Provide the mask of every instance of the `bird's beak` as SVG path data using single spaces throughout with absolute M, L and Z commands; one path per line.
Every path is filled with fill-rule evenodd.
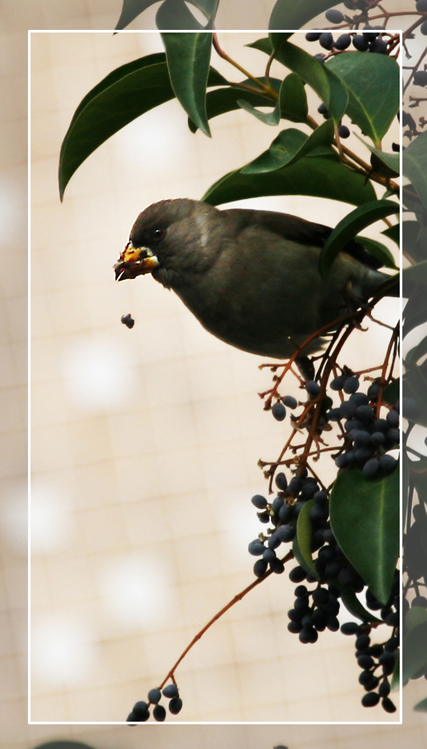
M 157 257 L 149 248 L 135 248 L 130 240 L 121 254 L 117 263 L 113 266 L 116 280 L 119 281 L 127 279 L 132 279 L 140 275 L 150 273 L 160 265 Z

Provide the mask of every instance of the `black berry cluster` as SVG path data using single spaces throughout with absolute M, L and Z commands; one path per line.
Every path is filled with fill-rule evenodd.
M 377 417 L 377 410 L 378 398 L 381 392 L 381 379 L 374 380 L 368 389 L 367 393 L 359 392 L 359 379 L 355 376 L 340 375 L 331 382 L 330 388 L 350 397 L 343 399 L 339 407 L 330 409 L 326 414 L 327 420 L 342 422 L 345 432 L 343 447 L 334 460 L 339 469 L 352 468 L 361 468 L 366 478 L 373 479 L 380 478 L 393 472 L 397 466 L 397 460 L 388 452 L 398 447 L 400 435 L 399 430 L 399 404 L 387 412 L 386 418 Z
M 148 701 L 140 701 L 136 702 L 127 718 L 127 722 L 131 724 L 135 724 L 139 722 L 146 722 L 150 716 L 150 706 L 153 706 L 153 716 L 156 721 L 163 722 L 166 717 L 166 708 L 160 702 L 162 695 L 169 700 L 168 707 L 170 713 L 175 715 L 181 711 L 182 705 L 182 701 L 179 695 L 178 687 L 174 683 L 164 687 L 162 691 L 158 688 L 151 689 L 148 693 Z
M 398 655 L 399 641 L 399 591 L 400 583 L 399 574 L 396 570 L 391 596 L 386 606 L 382 605 L 367 588 L 366 595 L 366 607 L 376 612 L 383 622 L 393 629 L 389 638 L 382 643 L 371 643 L 372 628 L 367 624 L 359 624 L 355 622 L 347 622 L 340 627 L 343 634 L 355 636 L 356 658 L 361 671 L 359 677 L 359 682 L 364 688 L 366 693 L 362 698 L 362 706 L 367 707 L 374 707 L 380 703 L 384 710 L 389 713 L 396 712 L 396 707 L 389 696 L 391 689 L 391 677 L 394 671 Z
M 305 37 L 308 42 L 319 42 L 320 46 L 329 52 L 335 50 L 339 52 L 346 50 L 352 44 L 355 49 L 360 52 L 367 52 L 381 54 L 387 54 L 388 50 L 388 44 L 381 32 L 384 32 L 383 27 L 366 25 L 361 33 L 343 33 L 336 39 L 330 31 L 318 32 L 308 32 Z M 337 10 L 330 10 L 326 15 L 327 19 L 332 23 L 339 23 L 344 20 L 343 14 Z M 321 53 L 314 56 L 321 61 L 325 61 L 325 55 Z M 332 17 L 338 19 L 339 16 L 341 20 L 332 20 Z
M 294 542 L 299 514 L 308 502 L 311 534 L 311 550 L 315 572 L 298 564 L 289 573 L 290 580 L 296 584 L 294 605 L 288 612 L 288 630 L 298 636 L 301 643 L 314 644 L 323 630 L 336 631 L 340 629 L 339 614 L 343 597 L 359 595 L 365 590 L 366 608 L 375 612 L 375 619 L 393 629 L 389 638 L 383 644 L 372 644 L 370 636 L 375 625 L 368 621 L 357 624 L 352 621 L 341 626 L 341 632 L 356 635 L 356 655 L 362 672 L 359 680 L 366 692 L 361 703 L 367 707 L 379 704 L 388 712 L 394 712 L 396 708 L 390 698 L 390 676 L 393 672 L 399 643 L 398 634 L 399 576 L 397 572 L 390 601 L 384 606 L 376 600 L 360 575 L 342 552 L 331 528 L 329 516 L 329 494 L 316 478 L 308 475 L 307 468 L 300 468 L 288 479 L 283 471 L 275 475 L 277 495 L 271 500 L 261 495 L 251 497 L 260 522 L 267 527 L 248 546 L 251 555 L 258 557 L 254 565 L 254 575 L 262 578 L 267 572 L 282 573 L 285 566 L 280 554 L 281 546 Z M 399 407 L 390 408 L 382 401 L 383 383 L 379 377 L 371 381 L 366 392 L 360 392 L 360 378 L 347 367 L 330 382 L 330 392 L 336 397 L 339 392 L 340 404 L 335 407 L 332 400 L 315 380 L 304 382 L 308 400 L 299 404 L 305 407 L 316 401 L 321 411 L 316 425 L 318 434 L 331 428 L 333 422 L 339 423 L 342 435 L 342 448 L 334 457 L 338 469 L 357 468 L 369 479 L 381 478 L 396 470 L 397 461 L 389 452 L 399 445 Z M 284 396 L 273 405 L 273 416 L 281 422 L 286 416 L 286 407 L 293 409 L 299 405 L 295 398 Z M 291 414 L 291 421 L 298 422 L 299 427 L 311 428 L 311 412 L 308 408 L 306 422 L 302 424 L 298 417 Z M 384 407 L 388 411 L 383 419 Z

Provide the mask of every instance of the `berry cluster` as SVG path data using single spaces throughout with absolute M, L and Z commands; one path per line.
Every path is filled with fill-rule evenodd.
M 343 374 L 335 378 L 331 383 L 331 389 L 349 395 L 347 400 L 343 400 L 338 408 L 333 408 L 325 415 L 329 421 L 343 421 L 345 433 L 343 448 L 335 459 L 335 463 L 339 469 L 348 468 L 362 468 L 365 477 L 371 479 L 380 478 L 394 471 L 397 466 L 397 461 L 388 451 L 395 449 L 399 444 L 399 403 L 387 413 L 386 418 L 377 418 L 377 411 L 378 398 L 381 392 L 381 382 L 379 378 L 373 381 L 366 393 L 359 392 L 359 379 L 353 375 L 347 376 Z
M 160 704 L 159 705 L 162 695 L 169 700 L 168 708 L 170 713 L 175 715 L 181 711 L 182 703 L 176 684 L 171 684 L 165 687 L 161 692 L 159 688 L 152 688 L 148 693 L 148 702 L 144 701 L 140 701 L 136 702 L 127 718 L 127 722 L 131 724 L 135 724 L 139 722 L 146 722 L 150 716 L 150 705 L 154 705 L 153 712 L 154 719 L 159 722 L 163 722 L 166 717 L 166 710 L 164 706 Z
M 365 25 L 362 34 L 352 33 L 344 33 L 335 40 L 332 33 L 327 31 L 321 32 L 308 32 L 305 37 L 308 42 L 319 42 L 320 46 L 329 52 L 333 50 L 340 52 L 345 50 L 352 44 L 355 49 L 360 52 L 367 52 L 381 54 L 386 54 L 388 51 L 388 45 L 386 40 L 382 37 L 381 32 L 384 32 L 383 27 Z M 330 10 L 325 16 L 333 23 L 338 23 L 345 18 L 340 11 L 336 10 Z M 321 62 L 325 60 L 325 55 L 321 53 L 314 56 Z M 332 20 L 332 16 L 337 18 L 340 17 L 340 21 L 336 20 Z
M 344 555 L 336 540 L 329 521 L 329 493 L 302 467 L 288 480 L 283 471 L 275 475 L 277 495 L 270 501 L 261 495 L 255 495 L 251 501 L 257 510 L 258 520 L 269 527 L 248 545 L 249 553 L 258 558 L 254 565 L 254 574 L 261 578 L 268 572 L 283 573 L 285 564 L 277 554 L 279 547 L 294 540 L 297 530 L 298 517 L 305 504 L 309 513 L 314 572 L 298 564 L 289 573 L 290 580 L 296 584 L 294 606 L 288 611 L 288 631 L 298 634 L 301 644 L 315 643 L 323 630 L 338 631 L 340 627 L 338 616 L 341 604 L 346 602 L 348 595 L 355 596 L 365 591 L 367 609 L 380 612 L 381 619 L 375 614 L 376 620 L 392 628 L 392 635 L 383 644 L 371 644 L 370 635 L 373 625 L 365 610 L 367 621 L 359 624 L 349 622 L 341 626 L 342 633 L 356 635 L 356 654 L 359 666 L 363 669 L 359 680 L 366 692 L 362 700 L 364 707 L 374 706 L 380 703 L 387 712 L 394 712 L 396 708 L 389 697 L 390 687 L 389 677 L 394 668 L 398 645 L 398 600 L 399 575 L 397 571 L 390 600 L 385 607 L 376 600 L 358 572 Z M 385 418 L 379 418 L 379 400 L 382 394 L 383 384 L 380 378 L 373 379 L 365 394 L 359 391 L 360 379 L 346 367 L 330 384 L 331 390 L 340 394 L 340 406 L 333 407 L 333 399 L 324 394 L 320 407 L 319 431 L 331 428 L 331 422 L 339 422 L 343 437 L 343 446 L 335 457 L 335 462 L 340 471 L 349 468 L 360 469 L 368 479 L 381 478 L 395 470 L 398 462 L 388 452 L 399 444 L 399 419 L 398 406 L 388 411 Z M 285 396 L 277 401 L 272 408 L 273 416 L 281 422 L 286 416 L 286 407 L 293 409 L 299 404 L 293 396 Z M 321 388 L 317 382 L 309 381 L 304 384 L 308 399 L 304 406 L 320 398 Z

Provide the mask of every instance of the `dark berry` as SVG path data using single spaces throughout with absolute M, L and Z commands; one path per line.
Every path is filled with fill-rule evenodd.
M 161 697 L 161 692 L 158 688 L 154 688 L 149 691 L 148 696 L 149 703 L 156 704 L 160 701 Z
M 176 685 L 175 684 L 171 684 L 167 686 L 162 690 L 163 695 L 168 698 L 174 698 L 178 696 L 178 689 Z
M 397 465 L 396 459 L 390 455 L 386 454 L 379 457 L 379 465 L 381 469 L 384 473 L 392 473 L 395 469 Z
M 150 712 L 148 708 L 148 704 L 144 701 L 139 701 L 133 706 L 132 712 L 136 718 L 137 722 L 143 722 L 147 721 L 150 715 Z
M 305 36 L 306 40 L 310 42 L 318 41 L 320 37 L 321 33 L 322 32 L 307 32 Z
M 260 556 L 264 553 L 265 548 L 264 544 L 259 539 L 255 539 L 249 543 L 248 548 L 249 553 L 254 556 Z
M 284 504 L 284 500 L 281 496 L 277 496 L 273 501 L 271 507 L 272 511 L 275 515 L 278 514 L 280 510 Z
M 344 19 L 344 18 L 343 14 L 338 10 L 333 8 L 325 12 L 326 19 L 333 24 L 337 24 L 341 23 Z
M 344 623 L 343 625 L 342 623 L 340 628 L 343 635 L 355 635 L 360 629 L 360 625 L 355 622 L 344 622 Z
M 296 589 L 295 590 L 295 596 L 298 597 L 306 596 L 308 592 L 308 591 L 305 585 L 298 585 Z
M 302 478 L 299 476 L 294 476 L 289 483 L 288 489 L 289 493 L 295 496 L 298 494 L 301 489 L 302 485 Z
M 174 715 L 179 713 L 182 708 L 182 700 L 178 697 L 174 697 L 170 700 L 169 705 L 169 711 Z
M 313 602 L 317 605 L 315 606 L 320 606 L 326 604 L 329 600 L 329 593 L 326 589 L 322 588 L 318 588 L 318 589 L 314 591 L 312 596 L 313 598 Z
M 356 649 L 359 650 L 365 650 L 369 647 L 370 643 L 370 636 L 364 633 L 358 636 L 356 640 Z
M 126 314 L 121 317 L 121 323 L 125 325 L 130 329 L 132 329 L 135 323 L 135 322 L 131 315 L 130 314 Z
M 423 35 L 427 35 L 427 21 L 425 21 L 421 24 L 420 29 L 420 30 Z
M 162 705 L 156 704 L 156 705 L 153 711 L 153 716 L 156 721 L 162 722 L 165 720 L 166 716 L 166 711 L 164 707 Z
M 364 695 L 361 701 L 363 706 L 366 707 L 371 707 L 376 706 L 379 702 L 380 698 L 378 693 L 372 692 L 368 692 L 368 693 Z
M 265 509 L 267 505 L 267 500 L 261 495 L 254 495 L 251 500 L 252 504 L 258 509 Z
M 305 386 L 307 391 L 311 398 L 315 398 L 319 395 L 321 391 L 321 387 L 320 386 L 317 382 L 313 381 L 308 381 Z
M 341 34 L 338 38 L 334 43 L 334 45 L 335 49 L 339 49 L 341 51 L 345 49 L 350 46 L 351 42 L 351 38 L 350 34 Z
M 362 35 L 355 35 L 353 38 L 353 45 L 357 50 L 362 52 L 367 50 L 369 46 L 369 43 L 367 39 Z
M 369 655 L 360 655 L 357 660 L 360 667 L 366 670 L 372 668 L 375 664 L 373 658 Z
M 297 634 L 301 632 L 303 628 L 301 623 L 298 621 L 290 621 L 287 626 L 288 631 L 289 631 L 294 634 Z
M 379 689 L 379 693 L 380 697 L 387 697 L 389 694 L 391 689 L 390 684 L 386 678 L 385 678 L 380 685 Z
M 419 12 L 427 12 L 427 0 L 417 0 L 416 5 L 416 10 Z
M 389 713 L 392 713 L 396 711 L 396 707 L 389 697 L 384 697 L 382 700 L 381 704 L 384 710 Z
M 273 405 L 272 410 L 272 414 L 275 419 L 279 421 L 281 421 L 285 419 L 286 415 L 286 409 L 284 405 L 280 402 L 277 402 Z
M 306 573 L 304 569 L 300 566 L 296 566 L 291 570 L 289 574 L 289 579 L 292 581 L 290 582 L 299 583 L 306 579 Z
M 311 627 L 312 628 L 303 628 L 299 634 L 299 639 L 301 643 L 306 644 L 310 643 L 312 644 L 316 642 L 318 638 L 318 633 L 315 628 Z
M 282 542 L 286 543 L 292 540 L 295 536 L 296 529 L 294 525 L 285 524 L 280 527 L 277 532 L 278 536 Z
M 370 458 L 363 467 L 363 473 L 366 478 L 371 479 L 375 477 L 378 473 L 379 469 L 379 462 L 377 458 Z
M 350 131 L 348 127 L 344 125 L 340 125 L 338 131 L 339 137 L 344 139 L 349 137 L 350 135 Z
M 284 524 L 288 523 L 288 521 L 292 518 L 294 513 L 293 506 L 284 504 L 281 508 L 279 512 L 279 520 Z
M 331 33 L 329 32 L 322 32 L 319 38 L 319 42 L 322 47 L 327 50 L 328 50 L 332 49 L 333 45 L 333 37 Z
M 298 403 L 296 399 L 292 396 L 288 395 L 282 398 L 284 405 L 292 409 L 294 409 L 297 407 Z
M 268 563 L 264 560 L 266 559 L 257 559 L 257 560 L 254 565 L 254 573 L 255 577 L 264 577 L 264 576 L 267 571 Z
M 281 559 L 280 559 L 276 557 L 270 561 L 270 568 L 274 574 L 281 574 L 283 573 L 285 568 L 284 563 Z

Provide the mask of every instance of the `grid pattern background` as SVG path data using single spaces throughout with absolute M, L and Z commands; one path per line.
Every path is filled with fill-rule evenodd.
M 33 641 L 32 720 L 123 720 L 134 701 L 158 684 L 194 634 L 251 579 L 247 542 L 260 531 L 249 497 L 266 489 L 257 461 L 278 455 L 287 430 L 264 412 L 256 393 L 267 388 L 271 373 L 257 369 L 262 359 L 234 350 L 207 334 L 176 297 L 148 278 L 116 285 L 110 270 L 140 209 L 164 197 L 200 197 L 209 185 L 226 172 L 251 160 L 271 142 L 271 130 L 241 111 L 212 122 L 213 138 L 191 134 L 175 100 L 144 116 L 99 148 L 74 176 L 60 205 L 57 194 L 56 175 L 60 142 L 77 105 L 89 89 L 116 66 L 163 48 L 158 34 L 136 32 L 114 37 L 104 33 L 36 33 L 32 35 L 32 449 L 33 487 L 32 627 Z M 176 675 L 187 704 L 178 721 L 265 721 L 314 720 L 367 720 L 360 698 L 351 644 L 347 638 L 326 632 L 314 647 L 304 647 L 286 631 L 287 611 L 293 601 L 293 586 L 273 576 L 216 624 L 185 660 Z M 291 212 L 332 225 L 349 210 L 346 205 L 292 197 L 245 202 Z M 247 33 L 223 34 L 222 45 L 246 67 L 262 65 L 261 53 L 243 47 L 258 37 Z M 346 356 L 346 363 L 357 363 L 362 349 L 370 346 L 373 365 L 384 331 L 376 327 L 368 337 L 361 335 Z M 252 697 L 259 673 L 268 673 L 269 688 Z M 121 314 L 131 311 L 137 323 L 132 331 L 119 324 Z M 385 303 L 384 317 L 392 320 L 393 307 Z M 390 720 L 379 708 L 375 720 Z M 219 59 L 219 70 L 231 74 Z
M 27 92 L 26 41 L 27 29 L 112 29 L 117 19 L 117 0 L 80 0 L 70 3 L 55 3 L 49 0 L 33 3 L 26 0 L 0 0 L 0 10 L 2 19 L 0 81 L 2 94 L 1 125 L 2 148 L 0 158 L 2 225 L 0 248 L 2 255 L 1 296 L 2 325 L 0 394 L 2 403 L 1 438 L 2 443 L 1 486 L 2 497 L 1 528 L 2 537 L 0 630 L 2 685 L 0 716 L 3 749 L 28 749 L 44 741 L 63 738 L 86 741 L 97 747 L 140 747 L 139 729 L 130 730 L 112 726 L 70 726 L 27 725 L 26 632 L 26 543 L 25 533 L 26 501 L 26 262 L 26 110 Z M 410 683 L 405 690 L 404 726 L 302 726 L 202 726 L 144 725 L 144 737 L 151 747 L 178 746 L 211 748 L 220 742 L 226 747 L 268 747 L 281 743 L 297 749 L 326 744 L 337 749 L 352 749 L 356 747 L 400 749 L 403 740 L 417 749 L 425 746 L 427 736 L 423 716 L 411 710 L 411 706 L 426 694 L 423 681 Z M 220 6 L 221 27 L 262 28 L 273 4 L 273 0 L 248 7 L 237 1 L 231 7 Z M 113 253 L 122 246 L 129 224 L 142 206 L 142 196 L 139 192 L 133 209 L 126 213 L 117 240 L 111 243 Z M 61 131 L 54 134 L 57 147 L 66 128 L 74 106 L 93 83 L 91 78 L 78 92 L 61 121 Z M 259 376 L 252 363 L 248 369 L 256 382 L 250 384 L 250 403 L 254 404 L 254 393 L 260 389 Z M 152 28 L 153 20 L 149 12 L 132 24 L 134 28 Z M 57 153 L 52 147 L 50 179 L 54 182 Z M 55 187 L 51 187 L 49 197 L 53 204 L 58 200 Z M 406 0 L 400 0 L 394 9 L 405 9 Z M 106 72 L 106 68 L 97 70 L 96 80 Z M 262 443 L 266 453 L 269 446 L 263 434 Z M 108 478 L 100 471 L 107 491 Z M 46 129 L 46 142 L 50 139 L 52 130 Z M 312 720 L 311 708 L 303 720 Z M 286 210 L 298 211 L 298 206 L 287 206 Z M 248 513 L 247 494 L 243 512 Z M 138 177 L 140 190 L 145 180 Z M 158 197 L 150 194 L 147 202 Z M 60 238 L 61 248 L 64 241 L 63 232 Z M 71 199 L 71 185 L 67 199 Z

